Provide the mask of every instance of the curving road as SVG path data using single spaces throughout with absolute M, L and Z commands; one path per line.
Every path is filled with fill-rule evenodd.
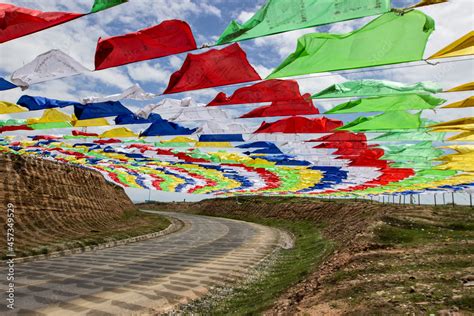
M 185 223 L 184 228 L 175 233 L 158 238 L 102 250 L 52 259 L 20 264 L 15 265 L 15 309 L 13 314 L 50 315 L 124 315 L 150 314 L 168 311 L 178 304 L 188 302 L 205 294 L 210 287 L 245 275 L 246 270 L 257 263 L 276 247 L 280 241 L 280 232 L 271 228 L 247 222 L 177 213 L 158 213 L 176 218 Z M 6 301 L 2 300 L 0 311 L 2 315 L 6 310 Z M 0 273 L 5 276 L 6 272 L 3 266 Z

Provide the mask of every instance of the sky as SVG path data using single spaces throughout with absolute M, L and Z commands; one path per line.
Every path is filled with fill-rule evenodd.
M 0 77 L 8 79 L 13 71 L 31 61 L 38 55 L 53 49 L 60 49 L 88 68 L 93 69 L 94 54 L 98 38 L 119 35 L 155 25 L 167 19 L 183 19 L 191 26 L 198 45 L 213 43 L 232 19 L 242 22 L 251 17 L 256 10 L 264 4 L 263 0 L 130 0 L 129 2 L 102 12 L 77 19 L 62 25 L 21 38 L 0 45 Z M 172 73 L 181 67 L 186 54 L 182 54 L 153 60 L 34 85 L 25 92 L 18 89 L 0 92 L 0 100 L 15 102 L 22 94 L 37 95 L 58 99 L 77 100 L 90 96 L 108 95 L 121 92 L 137 82 L 147 92 L 159 93 L 164 90 Z M 435 81 L 446 89 L 474 80 L 474 61 L 470 59 L 456 63 L 418 67 L 391 68 L 381 71 L 351 72 L 319 74 L 311 78 L 298 79 L 302 93 L 315 93 L 329 85 L 351 79 L 383 79 L 409 83 L 424 81 Z M 263 78 L 295 49 L 297 40 L 301 35 L 314 32 L 346 33 L 359 28 L 374 18 L 370 17 L 330 25 L 284 33 L 240 43 L 250 62 Z M 450 0 L 450 2 L 421 8 L 436 21 L 436 29 L 430 39 L 425 52 L 425 58 L 472 30 L 474 11 L 474 0 Z M 61 1 L 57 0 L 3 0 L 2 2 L 44 11 L 59 11 L 88 12 L 94 0 Z M 207 103 L 220 91 L 230 93 L 241 85 L 225 88 L 213 88 L 173 95 L 173 98 L 193 97 L 196 101 Z M 425 111 L 423 116 L 430 119 L 444 121 L 473 115 L 472 110 L 459 111 L 455 110 Z M 443 94 L 448 100 L 453 102 L 466 98 L 470 93 Z M 134 111 L 148 102 L 124 101 L 125 105 Z M 393 0 L 394 6 L 403 7 L 419 1 L 413 0 Z M 334 101 L 314 103 L 321 109 L 329 109 L 338 103 Z M 348 122 L 354 116 L 337 116 Z M 18 114 L 10 117 L 25 118 L 30 114 Z M 247 120 L 251 124 L 259 124 L 261 120 Z M 11 118 L 0 114 L 0 119 Z

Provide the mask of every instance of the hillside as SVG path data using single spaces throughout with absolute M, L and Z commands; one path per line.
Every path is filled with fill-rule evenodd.
M 51 161 L 25 156 L 0 154 L 0 173 L 2 177 L 0 184 L 0 203 L 5 211 L 8 203 L 13 203 L 15 220 L 14 226 L 15 240 L 15 248 L 17 256 L 31 255 L 96 244 L 111 239 L 119 239 L 159 230 L 167 226 L 168 222 L 158 217 L 139 213 L 122 188 L 106 181 L 100 173 L 87 169 Z M 6 236 L 6 224 L 7 217 L 5 212 L 0 218 L 2 236 Z M 5 243 L 2 242 L 1 254 L 5 254 Z
M 323 201 L 314 199 L 247 197 L 249 198 L 208 200 L 197 203 L 157 203 L 144 205 L 139 207 L 187 212 L 215 216 L 221 216 L 249 220 L 270 219 L 281 219 L 295 223 L 299 221 L 311 222 L 316 227 L 320 227 L 322 235 L 333 248 L 332 253 L 316 260 L 311 273 L 301 276 L 299 281 L 279 295 L 267 311 L 268 315 L 280 314 L 295 315 L 373 315 L 426 314 L 453 315 L 474 313 L 474 214 L 471 207 L 446 207 L 385 205 L 374 202 L 339 200 Z

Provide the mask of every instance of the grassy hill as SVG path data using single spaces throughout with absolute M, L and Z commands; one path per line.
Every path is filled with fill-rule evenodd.
M 442 315 L 469 314 L 474 312 L 474 209 L 460 206 L 414 206 L 384 205 L 376 202 L 340 200 L 323 201 L 314 199 L 292 198 L 239 197 L 239 199 L 216 199 L 193 203 L 156 203 L 139 206 L 145 208 L 179 211 L 206 215 L 228 217 L 264 223 L 296 232 L 296 242 L 305 245 L 309 239 L 314 245 L 306 249 L 306 256 L 291 259 L 283 252 L 287 265 L 280 265 L 268 278 L 279 275 L 287 289 L 279 291 L 272 291 L 262 286 L 269 280 L 260 280 L 249 290 L 237 291 L 239 304 L 246 301 L 245 313 L 289 314 L 314 315 L 361 315 L 438 314 Z M 288 267 L 303 260 L 309 269 L 301 269 L 301 275 L 295 277 L 288 283 Z M 231 298 L 213 305 L 218 314 L 226 314 L 236 307 Z M 331 246 L 329 253 L 318 246 L 322 241 Z M 314 229 L 304 229 L 311 222 Z M 301 256 L 301 252 L 294 252 L 293 256 Z M 256 294 L 263 299 L 255 301 Z M 265 294 L 273 293 L 271 297 Z M 305 234 L 298 236 L 298 232 Z M 248 299 L 241 297 L 247 295 Z
M 0 219 L 1 235 L 6 237 L 7 221 L 6 207 L 10 202 L 14 207 L 14 246 L 17 257 L 34 255 L 100 244 L 108 241 L 127 238 L 161 230 L 169 226 L 169 221 L 159 216 L 139 212 L 122 188 L 107 182 L 99 172 L 79 167 L 31 157 L 0 153 L 0 173 L 2 177 L 0 184 L 0 204 L 5 210 Z M 0 252 L 4 258 L 6 254 L 6 243 L 0 242 Z

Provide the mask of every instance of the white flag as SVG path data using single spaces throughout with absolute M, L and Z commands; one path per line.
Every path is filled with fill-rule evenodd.
M 75 75 L 88 72 L 91 72 L 71 57 L 60 50 L 54 49 L 38 56 L 31 62 L 16 70 L 11 76 L 11 81 L 23 89 L 27 88 L 33 84 L 56 79 Z
M 123 93 L 100 97 L 88 97 L 81 99 L 84 104 L 96 102 L 118 101 L 126 99 L 137 100 L 141 101 L 145 100 L 149 100 L 157 97 L 158 95 L 152 93 L 148 93 L 143 90 L 138 84 L 136 84 L 121 92 Z
M 181 100 L 173 99 L 164 99 L 160 101 L 160 102 L 156 104 L 152 104 L 148 105 L 136 112 L 136 115 L 143 118 L 147 118 L 151 113 L 157 109 L 169 111 L 172 110 L 180 110 L 181 108 L 185 108 L 204 107 L 206 104 L 197 104 L 193 99 L 188 97 Z

